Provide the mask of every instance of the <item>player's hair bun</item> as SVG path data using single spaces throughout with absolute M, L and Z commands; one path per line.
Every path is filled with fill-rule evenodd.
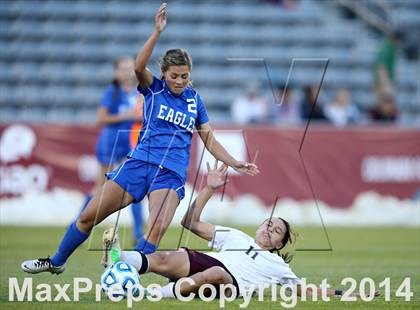
M 190 71 L 192 68 L 192 61 L 191 57 L 188 52 L 184 49 L 171 49 L 167 51 L 166 52 L 160 62 L 161 71 L 162 73 L 166 72 L 169 68 L 170 66 L 175 65 L 180 66 L 185 65 L 189 66 L 188 67 Z

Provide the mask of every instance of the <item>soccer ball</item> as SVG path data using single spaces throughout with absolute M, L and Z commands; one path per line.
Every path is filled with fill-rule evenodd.
M 100 280 L 101 286 L 103 290 L 107 295 L 111 294 L 115 297 L 121 296 L 126 297 L 128 290 L 131 290 L 133 296 L 138 295 L 140 288 L 140 277 L 138 273 L 135 268 L 131 265 L 123 261 L 119 261 L 105 269 L 102 275 Z

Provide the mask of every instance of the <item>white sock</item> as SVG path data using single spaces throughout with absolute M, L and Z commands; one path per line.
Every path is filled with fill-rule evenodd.
M 162 296 L 162 298 L 175 298 L 175 296 L 173 290 L 175 283 L 173 282 L 170 283 L 160 288 L 152 288 L 149 292 L 151 296 L 155 296 L 156 292 L 160 292 L 160 293 Z
M 135 267 L 137 271 L 140 270 L 140 269 L 142 265 L 142 257 L 139 252 L 135 251 L 122 251 L 121 254 L 121 260 L 130 264 L 134 267 Z

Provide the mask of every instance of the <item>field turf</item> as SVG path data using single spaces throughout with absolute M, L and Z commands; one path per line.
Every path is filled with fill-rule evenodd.
M 294 251 L 295 257 L 291 264 L 292 268 L 298 276 L 305 277 L 307 281 L 319 285 L 325 277 L 331 286 L 342 289 L 349 288 L 339 284 L 344 277 L 354 277 L 358 282 L 365 277 L 371 277 L 377 285 L 389 276 L 391 280 L 391 301 L 384 301 L 384 290 L 380 289 L 382 296 L 370 302 L 342 302 L 337 298 L 331 298 L 331 302 L 313 301 L 299 301 L 294 309 L 335 309 L 339 308 L 356 309 L 420 309 L 420 230 L 416 228 L 363 228 L 329 228 L 328 232 L 333 250 L 328 250 L 329 246 L 321 228 L 299 228 L 300 236 L 297 241 L 296 249 L 315 249 L 315 251 Z M 81 295 L 79 302 L 66 302 L 62 300 L 58 302 L 23 302 L 9 301 L 8 282 L 10 277 L 17 277 L 21 286 L 24 277 L 32 277 L 20 271 L 20 264 L 23 260 L 53 254 L 64 232 L 64 228 L 38 227 L 3 227 L 0 230 L 0 309 L 93 309 L 98 306 L 102 310 L 127 308 L 126 300 L 116 303 L 109 300 L 103 295 L 100 302 L 95 301 L 95 291 Z M 92 250 L 100 248 L 100 237 L 102 228 L 98 228 L 93 234 L 91 239 L 73 254 L 67 265 L 67 270 L 59 276 L 47 274 L 33 275 L 33 298 L 37 291 L 35 286 L 41 283 L 58 284 L 73 283 L 73 277 L 89 277 L 93 283 L 98 283 L 102 268 L 99 264 L 101 252 Z M 208 303 L 197 299 L 187 303 L 175 300 L 162 300 L 156 303 L 145 300 L 133 304 L 133 308 L 144 309 L 219 309 L 219 299 Z M 254 297 L 247 309 L 282 309 L 278 296 L 277 301 L 271 301 L 271 295 L 267 290 L 263 302 Z M 411 278 L 411 290 L 414 294 L 409 303 L 400 297 L 395 297 L 395 291 L 406 276 Z M 161 248 L 177 248 L 181 229 L 170 228 L 162 242 Z M 185 233 L 179 246 L 187 246 L 191 248 L 205 248 L 207 244 Z M 156 275 L 149 274 L 141 277 L 144 285 L 152 283 L 165 284 L 168 280 Z M 130 230 L 120 229 L 124 247 L 129 248 L 131 244 Z M 238 309 L 243 300 L 239 299 L 226 304 L 226 309 Z M 256 229 L 251 227 L 242 227 L 241 229 L 251 234 Z M 71 299 L 73 295 L 72 286 L 66 292 Z M 57 293 L 52 285 L 52 299 Z

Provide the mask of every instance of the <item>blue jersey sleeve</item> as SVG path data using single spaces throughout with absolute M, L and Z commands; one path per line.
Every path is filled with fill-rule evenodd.
M 207 112 L 205 105 L 201 99 L 201 97 L 197 94 L 196 100 L 197 102 L 197 116 L 195 124 L 196 127 L 208 122 L 209 120 Z
M 101 101 L 100 106 L 103 107 L 107 108 L 110 111 L 112 109 L 112 105 L 115 100 L 114 99 L 115 94 L 113 93 L 115 92 L 114 87 L 110 86 L 106 89 Z
M 145 96 L 151 93 L 151 92 L 156 93 L 162 90 L 163 88 L 163 81 L 154 76 L 153 75 L 153 80 L 152 84 L 148 87 L 147 88 L 143 88 L 139 85 L 137 86 L 137 90 Z

